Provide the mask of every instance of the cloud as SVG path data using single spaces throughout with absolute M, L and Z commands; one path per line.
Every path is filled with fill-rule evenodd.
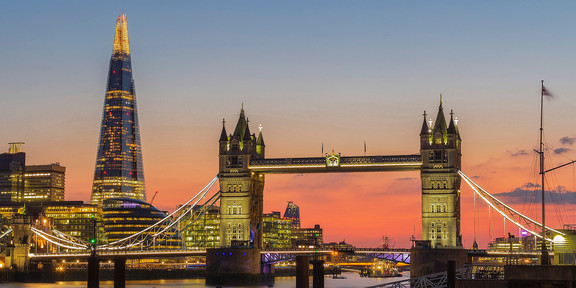
M 519 150 L 518 152 L 512 153 L 511 154 L 512 157 L 516 157 L 528 155 L 529 153 L 525 150 Z
M 402 178 L 397 178 L 394 180 L 399 181 L 411 181 L 419 179 L 415 177 L 400 177 Z
M 504 201 L 502 202 L 515 204 L 530 203 L 541 203 L 541 196 L 540 189 L 541 185 L 529 182 L 508 192 L 496 193 L 492 195 Z M 559 186 L 551 191 L 546 191 L 547 202 L 565 204 L 576 204 L 576 191 L 567 190 L 565 186 Z
M 574 145 L 572 144 L 576 143 L 576 137 L 570 137 L 564 136 L 566 137 L 563 137 L 559 140 L 561 144 L 566 145 Z
M 535 183 L 529 182 L 521 186 L 521 188 L 540 188 L 541 186 L 542 185 Z
M 553 150 L 555 154 L 561 154 L 571 151 L 571 149 L 569 148 L 561 147 L 563 148 L 558 148 Z

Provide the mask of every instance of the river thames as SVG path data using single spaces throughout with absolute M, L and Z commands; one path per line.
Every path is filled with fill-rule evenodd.
M 372 278 L 360 277 L 358 273 L 341 273 L 345 279 L 334 279 L 330 276 L 325 276 L 325 288 L 341 288 L 364 287 L 404 280 L 409 278 L 409 272 L 403 272 L 403 277 L 387 278 Z M 185 279 L 181 280 L 141 280 L 127 281 L 125 286 L 133 288 L 156 288 L 179 287 L 217 287 L 205 285 L 204 279 Z M 2 283 L 0 286 L 4 288 L 50 288 L 54 287 L 69 288 L 82 288 L 86 287 L 86 282 L 78 281 L 72 281 L 68 282 L 42 283 Z M 273 287 L 282 288 L 291 288 L 296 286 L 296 277 L 276 277 L 275 282 Z M 111 281 L 100 281 L 100 288 L 113 288 L 113 282 Z M 268 287 L 265 285 L 260 286 L 221 286 L 224 287 L 243 287 L 247 288 L 264 287 Z M 312 278 L 310 278 L 310 285 L 312 285 Z

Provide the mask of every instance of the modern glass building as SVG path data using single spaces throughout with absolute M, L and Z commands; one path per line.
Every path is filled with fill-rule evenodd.
M 12 201 L 17 202 L 23 200 L 25 185 L 24 179 L 25 177 L 25 161 L 26 155 L 22 148 L 24 142 L 15 142 L 9 143 L 10 147 L 8 153 L 0 153 L 0 202 L 8 202 Z
M 202 213 L 199 204 L 191 213 L 191 217 L 185 218 L 179 223 L 179 229 L 182 235 L 186 248 L 191 250 L 209 248 L 216 248 L 220 247 L 220 218 L 219 207 L 215 206 L 208 209 L 205 213 Z
M 300 213 L 299 206 L 298 206 L 291 201 L 289 201 L 285 210 L 283 218 L 292 220 L 292 229 L 300 229 Z
M 107 87 L 101 127 L 91 200 L 91 204 L 102 204 L 103 199 L 118 197 L 124 197 L 145 200 L 145 190 L 142 158 L 134 83 L 132 71 L 126 16 L 122 14 L 117 21 L 112 56 L 110 60 Z
M 279 249 L 283 248 L 287 249 L 292 247 L 291 239 L 292 231 L 292 219 L 282 219 L 279 212 L 274 211 L 270 213 L 263 214 L 263 247 L 266 249 Z
M 145 229 L 163 219 L 168 215 L 145 202 L 140 200 L 125 198 L 110 198 L 103 201 L 103 214 L 104 226 L 109 243 L 122 239 L 137 233 Z M 169 236 L 167 241 L 157 242 L 155 248 L 158 249 L 179 249 L 183 246 L 182 238 L 178 229 L 174 226 L 166 232 Z M 161 224 L 161 228 L 165 228 L 169 223 Z M 135 247 L 138 249 L 147 247 Z

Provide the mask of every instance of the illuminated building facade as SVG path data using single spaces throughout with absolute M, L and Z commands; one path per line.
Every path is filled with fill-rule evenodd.
M 165 218 L 167 215 L 151 205 L 141 200 L 126 198 L 110 198 L 103 201 L 103 219 L 106 234 L 109 242 L 116 241 L 137 233 Z M 178 249 L 182 247 L 182 241 L 180 233 L 177 228 L 173 227 L 166 232 L 169 236 L 166 241 L 155 243 L 157 249 Z M 161 228 L 165 228 L 168 224 L 162 224 Z M 148 247 L 135 247 L 137 249 Z
M 291 201 L 289 201 L 287 205 L 286 209 L 284 213 L 284 218 L 286 219 L 290 219 L 292 223 L 292 228 L 295 229 L 299 229 L 300 227 L 300 213 L 299 206 L 298 206 Z
M 449 126 L 447 127 L 442 105 L 442 100 L 440 100 L 439 110 L 434 124 L 426 119 L 426 113 L 424 113 L 424 120 L 420 134 L 422 163 L 421 171 L 422 193 L 422 234 L 423 240 L 429 240 L 432 248 L 451 247 L 462 247 L 460 224 L 460 189 L 461 179 L 457 173 L 461 168 L 461 140 L 456 121 L 451 113 Z
M 42 216 L 51 220 L 53 228 L 68 235 L 75 237 L 88 242 L 92 238 L 99 238 L 98 244 L 105 242 L 105 236 L 102 224 L 102 208 L 97 205 L 91 204 L 85 204 L 81 201 L 60 201 L 56 202 L 48 202 L 42 203 Z M 94 225 L 96 225 L 96 235 L 94 235 Z
M 23 199 L 23 201 L 28 202 L 53 201 L 64 201 L 65 181 L 65 174 L 66 168 L 58 164 L 60 163 L 53 163 L 55 164 L 43 165 L 28 165 L 25 169 L 25 189 Z
M 263 248 L 268 249 L 291 248 L 292 223 L 293 223 L 291 219 L 284 219 L 280 217 L 280 212 L 272 212 L 267 214 L 263 214 Z
M 91 203 L 100 205 L 105 198 L 124 197 L 145 200 L 145 190 L 141 148 L 134 83 L 132 71 L 126 16 L 122 14 L 117 21 L 112 56 L 110 60 L 105 102 L 103 113 L 99 143 L 92 192 Z
M 262 249 L 262 230 L 263 198 L 264 175 L 250 170 L 248 166 L 251 159 L 263 159 L 265 154 L 265 147 L 261 130 L 258 136 L 251 134 L 247 119 L 242 108 L 233 134 L 228 135 L 223 122 L 219 145 L 219 181 L 221 194 L 220 203 L 221 227 L 220 232 L 221 248 L 246 247 Z
M 304 228 L 296 229 L 292 230 L 292 248 L 319 248 L 323 247 L 323 229 L 317 224 L 312 228 Z
M 188 218 L 179 222 L 179 229 L 181 232 L 185 245 L 187 249 L 193 249 L 216 248 L 220 247 L 220 222 L 219 207 L 212 207 L 200 216 L 198 209 L 195 209 L 195 212 Z M 198 219 L 194 222 L 191 221 L 196 218 Z
M 25 189 L 25 160 L 26 156 L 22 148 L 24 143 L 20 142 L 9 143 L 9 152 L 0 154 L 0 201 L 22 201 Z
M 66 234 L 88 242 L 90 238 L 94 238 L 94 225 L 96 225 L 97 236 L 100 244 L 105 242 L 105 236 L 102 224 L 102 208 L 97 205 L 89 204 L 85 204 L 81 201 L 49 201 L 45 202 L 4 202 L 0 203 L 0 217 L 2 225 L 13 226 L 15 219 L 19 216 L 25 216 L 31 218 L 35 227 L 46 231 L 52 228 Z M 42 251 L 40 249 L 45 249 L 49 246 L 56 247 L 35 236 L 32 242 L 38 244 L 33 246 L 33 251 Z

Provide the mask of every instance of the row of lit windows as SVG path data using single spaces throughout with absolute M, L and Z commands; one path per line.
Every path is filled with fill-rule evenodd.
M 430 222 L 429 235 L 430 239 L 447 239 L 448 232 L 447 231 L 447 224 L 445 223 L 436 223 L 432 222 L 431 224 Z
M 243 230 L 242 225 L 243 224 L 240 223 L 236 224 L 228 224 L 228 226 L 226 230 L 227 240 L 228 245 L 232 244 L 231 243 L 231 240 L 243 240 L 244 231 Z
M 442 213 L 447 212 L 448 207 L 447 203 L 434 203 L 430 204 L 430 212 L 432 212 L 437 213 L 435 212 Z
M 242 207 L 241 205 L 229 205 L 227 208 L 228 214 L 234 215 L 238 215 L 243 214 Z
M 229 192 L 242 192 L 242 185 L 228 185 L 227 190 Z

